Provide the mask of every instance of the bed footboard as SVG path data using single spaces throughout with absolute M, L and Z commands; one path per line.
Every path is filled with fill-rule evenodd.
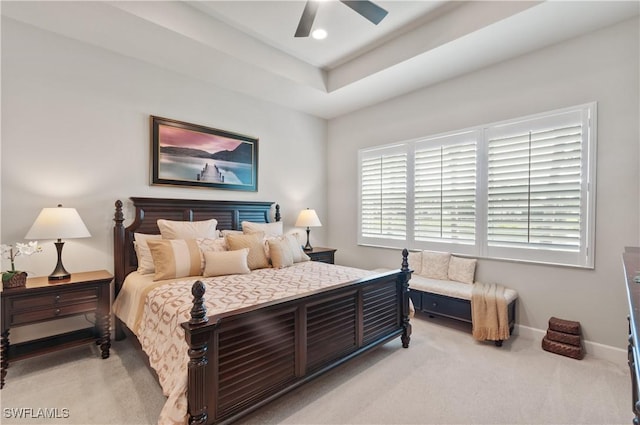
M 370 349 L 400 336 L 403 347 L 408 349 L 411 332 L 409 317 L 409 281 L 412 271 L 408 269 L 407 253 L 404 249 L 401 269 L 352 282 L 327 290 L 268 304 L 259 308 L 252 307 L 229 314 L 207 317 L 203 302 L 204 286 L 199 280 L 192 286 L 193 304 L 190 321 L 182 325 L 189 348 L 188 383 L 188 411 L 190 424 L 214 424 L 231 422 L 321 374 Z

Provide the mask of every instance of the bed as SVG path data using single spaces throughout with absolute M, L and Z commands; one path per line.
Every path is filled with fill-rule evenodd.
M 177 325 L 184 340 L 179 356 L 184 356 L 186 417 L 190 424 L 207 424 L 230 423 L 274 399 L 356 356 L 396 338 L 401 338 L 402 346 L 408 349 L 411 332 L 409 317 L 409 281 L 411 274 L 407 259 L 408 252 L 404 249 L 399 270 L 382 273 L 369 272 L 314 262 L 301 263 L 285 269 L 261 269 L 249 273 L 265 281 L 279 281 L 278 273 L 295 275 L 295 279 L 307 280 L 308 288 L 300 293 L 287 293 L 277 298 L 259 299 L 254 304 L 218 310 L 212 308 L 221 298 L 214 293 L 220 283 L 212 279 L 190 278 L 180 284 L 189 286 L 190 300 L 179 307 L 189 312 Z M 219 230 L 241 230 L 241 222 L 268 223 L 280 220 L 279 207 L 272 202 L 165 199 L 132 197 L 134 220 L 125 228 L 123 203 L 116 200 L 114 220 L 114 272 L 116 303 L 128 275 L 132 278 L 138 267 L 134 243 L 134 233 L 159 234 L 157 219 L 198 222 L 215 218 Z M 346 280 L 323 285 L 333 272 L 320 267 L 329 267 Z M 124 338 L 125 323 L 116 316 L 116 339 Z M 247 293 L 237 295 L 244 299 Z

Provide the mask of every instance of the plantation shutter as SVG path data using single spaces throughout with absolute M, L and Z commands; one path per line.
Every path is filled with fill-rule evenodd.
M 360 199 L 361 237 L 405 240 L 407 232 L 406 224 L 407 206 L 407 157 L 406 148 L 393 147 L 362 151 L 360 155 L 360 184 L 361 192 Z
M 416 241 L 438 241 L 473 244 L 475 240 L 476 206 L 476 133 L 464 133 L 466 134 L 451 135 L 436 139 L 427 140 L 416 144 L 415 152 L 414 189 L 414 237 Z
M 575 111 L 488 128 L 488 189 L 487 246 L 522 247 L 577 252 L 582 248 L 583 191 L 586 180 L 583 175 L 583 118 L 580 111 Z

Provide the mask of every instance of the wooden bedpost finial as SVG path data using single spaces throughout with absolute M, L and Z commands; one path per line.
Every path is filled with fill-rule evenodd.
M 193 305 L 191 312 L 191 318 L 188 323 L 192 325 L 197 325 L 205 323 L 208 321 L 207 313 L 206 308 L 204 305 L 204 301 L 205 285 L 199 280 L 192 285 Z
M 405 247 L 402 252 L 402 258 L 401 270 L 406 272 L 407 271 L 409 270 L 408 257 L 408 251 Z
M 123 205 L 122 201 L 118 200 L 116 200 L 115 204 L 115 208 L 114 221 L 116 222 L 116 226 L 122 226 L 124 219 L 123 209 Z

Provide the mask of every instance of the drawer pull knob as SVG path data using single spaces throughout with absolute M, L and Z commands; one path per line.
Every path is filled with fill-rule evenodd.
M 59 315 L 61 311 L 60 309 L 56 309 L 54 312 L 54 315 L 57 316 Z
M 56 295 L 55 297 L 55 301 L 56 303 L 60 301 L 60 295 Z
M 437 307 L 437 302 L 433 302 L 432 305 L 433 307 Z

